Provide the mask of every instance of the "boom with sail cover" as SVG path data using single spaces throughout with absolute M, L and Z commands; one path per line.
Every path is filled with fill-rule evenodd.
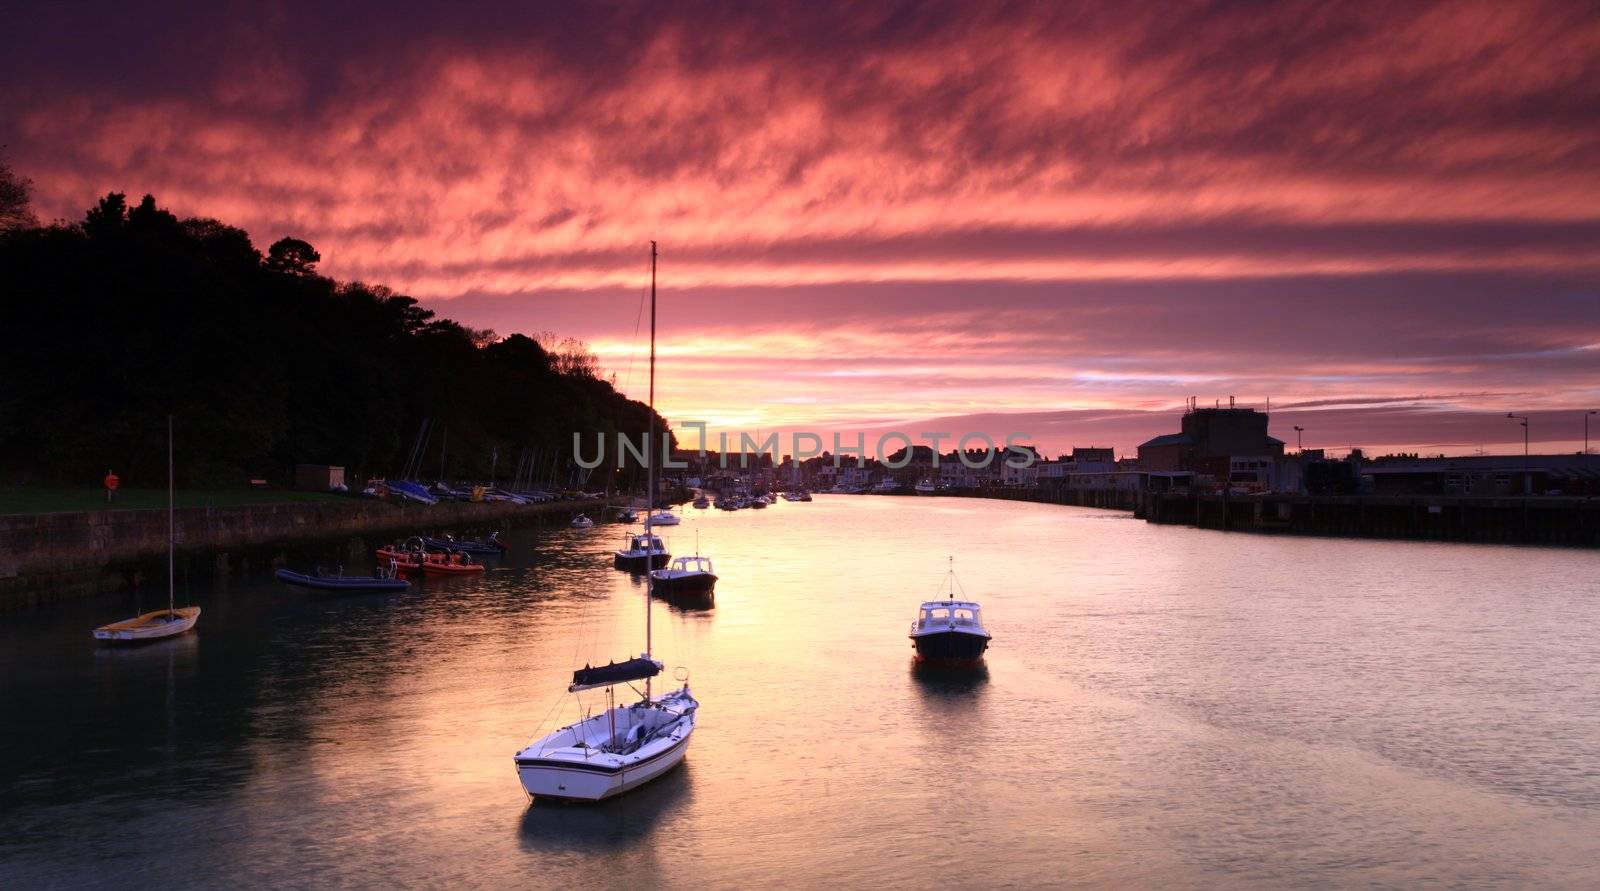
M 601 667 L 586 667 L 574 672 L 573 682 L 569 687 L 569 692 L 573 692 L 655 677 L 664 669 L 662 663 L 645 657 L 640 657 L 627 660 L 621 663 L 613 662 Z

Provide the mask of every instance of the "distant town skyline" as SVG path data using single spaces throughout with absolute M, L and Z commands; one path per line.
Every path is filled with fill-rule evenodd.
M 1534 451 L 1580 450 L 1584 413 L 1600 404 L 1600 24 L 1587 4 L 1519 3 L 1054 5 L 601 6 L 396 16 L 376 3 L 327 9 L 133 10 L 109 2 L 42 6 L 0 40 L 0 139 L 8 165 L 33 180 L 39 217 L 73 219 L 105 192 L 152 193 L 176 212 L 242 224 L 260 247 L 288 234 L 313 242 L 329 275 L 388 285 L 463 323 L 504 333 L 550 331 L 587 340 L 626 393 L 644 398 L 646 320 L 639 318 L 649 239 L 662 242 L 659 408 L 674 423 L 699 419 L 726 430 L 1025 430 L 1048 454 L 1093 444 L 1125 452 L 1171 428 L 1187 396 L 1272 407 L 1272 433 L 1293 445 L 1293 425 L 1306 427 L 1305 446 L 1455 454 L 1522 450 L 1522 428 L 1505 413 L 1530 414 Z

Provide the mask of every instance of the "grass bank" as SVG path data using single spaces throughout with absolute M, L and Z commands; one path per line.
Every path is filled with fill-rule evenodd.
M 166 508 L 168 495 L 166 489 L 121 489 L 112 502 L 108 503 L 103 489 L 22 487 L 0 490 L 0 515 L 84 512 Z M 260 505 L 355 501 L 349 496 L 330 493 L 263 489 L 228 489 L 224 490 L 178 490 L 175 494 L 176 506 L 180 508 L 236 507 Z

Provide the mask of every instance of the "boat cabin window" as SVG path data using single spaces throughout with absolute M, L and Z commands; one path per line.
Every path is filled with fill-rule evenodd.
M 977 609 L 970 607 L 963 606 L 959 607 L 934 607 L 923 609 L 922 623 L 936 622 L 952 622 L 956 624 L 979 624 Z

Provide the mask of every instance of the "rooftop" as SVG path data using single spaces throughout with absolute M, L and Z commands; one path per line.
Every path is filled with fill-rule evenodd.
M 1141 444 L 1139 448 L 1175 445 L 1193 445 L 1195 440 L 1187 433 L 1175 433 L 1155 437 Z

